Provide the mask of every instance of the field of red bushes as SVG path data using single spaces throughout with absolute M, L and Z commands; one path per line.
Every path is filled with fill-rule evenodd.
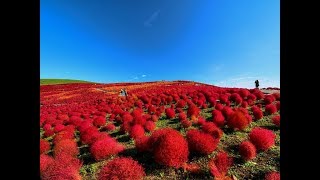
M 116 180 L 163 179 L 213 179 L 217 180 L 248 179 L 264 179 L 269 180 L 280 179 L 280 93 L 265 94 L 258 89 L 225 88 L 189 81 L 159 82 L 99 84 L 83 83 L 79 84 L 45 85 L 40 86 L 40 178 L 47 180 L 81 179 Z M 128 97 L 119 96 L 119 91 L 124 88 L 128 91 Z

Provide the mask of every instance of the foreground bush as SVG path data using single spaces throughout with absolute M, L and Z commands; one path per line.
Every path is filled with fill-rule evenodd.
M 145 175 L 144 168 L 136 161 L 131 158 L 123 157 L 118 158 L 114 159 L 105 165 L 100 171 L 98 175 L 98 180 L 142 180 Z
M 249 135 L 249 137 L 250 141 L 254 144 L 257 150 L 267 151 L 265 150 L 267 150 L 275 144 L 275 137 L 276 137 L 273 131 L 261 128 L 254 128 Z
M 245 141 L 241 143 L 239 147 L 239 152 L 242 158 L 247 161 L 250 160 L 254 159 L 256 156 L 256 147 L 249 141 Z
M 168 166 L 177 168 L 182 166 L 188 159 L 189 152 L 188 145 L 187 141 L 184 138 L 179 132 L 173 129 L 169 128 L 165 128 L 156 131 L 155 130 L 148 141 L 148 145 L 151 149 L 152 154 L 153 153 L 155 161 L 160 164 Z
M 209 134 L 207 133 L 205 133 L 195 129 L 193 129 L 188 131 L 186 137 L 188 142 L 189 148 L 191 152 L 198 153 L 204 155 L 208 155 L 212 153 L 216 148 L 219 141 Z
M 229 169 L 233 164 L 233 158 L 228 156 L 229 155 L 225 152 L 219 152 L 215 157 L 215 158 L 210 160 L 208 166 L 209 164 L 209 169 L 211 174 L 216 178 L 214 179 L 231 179 L 227 177 L 227 174 Z

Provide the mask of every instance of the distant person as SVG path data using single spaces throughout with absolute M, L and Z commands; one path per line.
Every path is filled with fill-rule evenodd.
M 259 88 L 259 81 L 257 80 L 256 79 L 255 84 L 256 88 Z
M 124 90 L 124 94 L 126 98 L 128 95 L 127 91 L 126 90 L 125 88 Z

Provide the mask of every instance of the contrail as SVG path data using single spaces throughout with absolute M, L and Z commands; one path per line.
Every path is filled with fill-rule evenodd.
M 160 9 L 156 11 L 144 22 L 144 26 L 149 27 L 153 25 L 151 23 L 156 20 L 160 12 Z

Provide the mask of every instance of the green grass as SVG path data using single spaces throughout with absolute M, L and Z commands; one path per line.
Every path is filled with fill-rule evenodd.
M 40 85 L 45 85 L 60 84 L 78 83 L 94 83 L 92 82 L 79 80 L 65 79 L 40 79 Z

